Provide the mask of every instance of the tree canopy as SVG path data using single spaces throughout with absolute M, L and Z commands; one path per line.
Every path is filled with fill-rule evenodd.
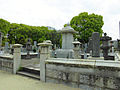
M 28 38 L 30 38 L 32 42 L 33 45 L 33 41 L 37 41 L 39 43 L 43 42 L 45 40 L 51 40 L 54 45 L 56 44 L 58 46 L 62 46 L 60 45 L 61 43 L 60 44 L 61 39 L 61 35 L 55 30 L 48 30 L 48 27 L 42 26 L 31 26 L 23 24 L 11 23 L 3 19 L 0 19 L 0 30 L 3 34 L 4 35 L 2 39 L 3 39 L 2 45 L 3 43 L 3 46 L 6 41 L 7 41 L 11 44 L 19 43 L 20 44 L 25 45 L 27 41 Z
M 11 23 L 5 20 L 0 18 L 0 30 L 5 36 L 9 30 L 10 24 Z
M 102 28 L 103 24 L 104 26 L 103 17 L 103 16 L 92 13 L 93 14 L 89 14 L 86 12 L 82 12 L 84 13 L 81 13 L 77 16 L 75 16 L 71 19 L 70 24 L 73 29 L 74 27 L 74 30 L 78 31 L 78 35 L 76 36 L 78 39 L 79 40 L 83 43 L 87 43 L 88 42 L 88 38 L 91 37 L 92 33 L 95 32 L 99 32 L 100 34 L 101 37 L 102 35 L 103 31 Z

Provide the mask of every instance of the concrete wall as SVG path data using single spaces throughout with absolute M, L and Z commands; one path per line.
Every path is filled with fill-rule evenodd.
M 86 60 L 70 60 L 55 59 L 57 60 L 53 59 L 54 60 L 50 59 L 52 60 L 46 60 L 46 82 L 60 83 L 68 85 L 74 87 L 80 88 L 84 90 L 119 90 L 120 88 L 120 62 L 110 61 L 98 61 L 94 60 L 90 61 Z

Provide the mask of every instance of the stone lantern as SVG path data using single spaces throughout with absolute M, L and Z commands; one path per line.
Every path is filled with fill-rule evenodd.
M 108 56 L 108 51 L 112 46 L 113 45 L 109 45 L 108 42 L 109 41 L 113 38 L 110 37 L 106 35 L 108 34 L 104 33 L 104 36 L 99 40 L 101 40 L 103 44 L 102 43 L 101 49 L 103 49 L 103 54 L 104 60 L 111 60 L 112 59 L 113 61 L 114 57 Z
M 72 42 L 74 46 L 73 51 L 74 49 L 74 58 L 77 59 L 79 58 L 80 44 L 80 43 L 76 38 L 74 42 Z

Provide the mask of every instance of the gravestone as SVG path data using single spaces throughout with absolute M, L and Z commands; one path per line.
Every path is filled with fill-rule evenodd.
M 109 41 L 113 38 L 110 37 L 106 35 L 108 34 L 104 33 L 104 35 L 101 39 L 102 43 L 101 49 L 103 49 L 103 54 L 104 60 L 114 60 L 114 56 L 108 56 L 108 52 L 109 50 L 112 46 L 113 45 L 109 45 L 108 42 Z
M 27 54 L 26 59 L 30 59 L 31 58 L 30 55 L 31 46 L 31 42 L 29 38 L 26 44 L 26 46 Z
M 34 41 L 34 47 L 38 46 L 37 45 L 37 41 Z
M 117 50 L 120 51 L 120 39 L 117 39 Z
M 92 37 L 89 37 L 88 48 L 87 49 L 87 53 L 91 53 L 90 52 L 92 49 Z
M 98 32 L 93 32 L 92 37 L 92 57 L 100 57 L 100 36 Z
M 34 46 L 32 48 L 33 52 L 36 52 L 37 50 L 37 41 L 34 41 Z
M 112 54 L 114 54 L 114 47 L 112 47 Z
M 84 54 L 84 59 L 87 59 L 87 52 L 86 54 L 87 48 L 87 43 L 85 43 Z
M 7 42 L 5 42 L 5 53 L 8 53 L 9 49 L 9 43 Z

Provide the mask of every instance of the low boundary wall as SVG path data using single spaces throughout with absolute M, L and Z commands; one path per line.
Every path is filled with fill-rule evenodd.
M 71 59 L 55 58 L 51 58 L 45 61 L 46 65 L 46 82 L 50 82 L 57 83 L 65 84 L 70 86 L 80 88 L 84 90 L 119 90 L 120 88 L 120 62 L 111 61 L 97 60 L 87 60 Z
M 4 57 L 0 56 L 0 70 L 2 70 L 13 73 L 13 57 Z

